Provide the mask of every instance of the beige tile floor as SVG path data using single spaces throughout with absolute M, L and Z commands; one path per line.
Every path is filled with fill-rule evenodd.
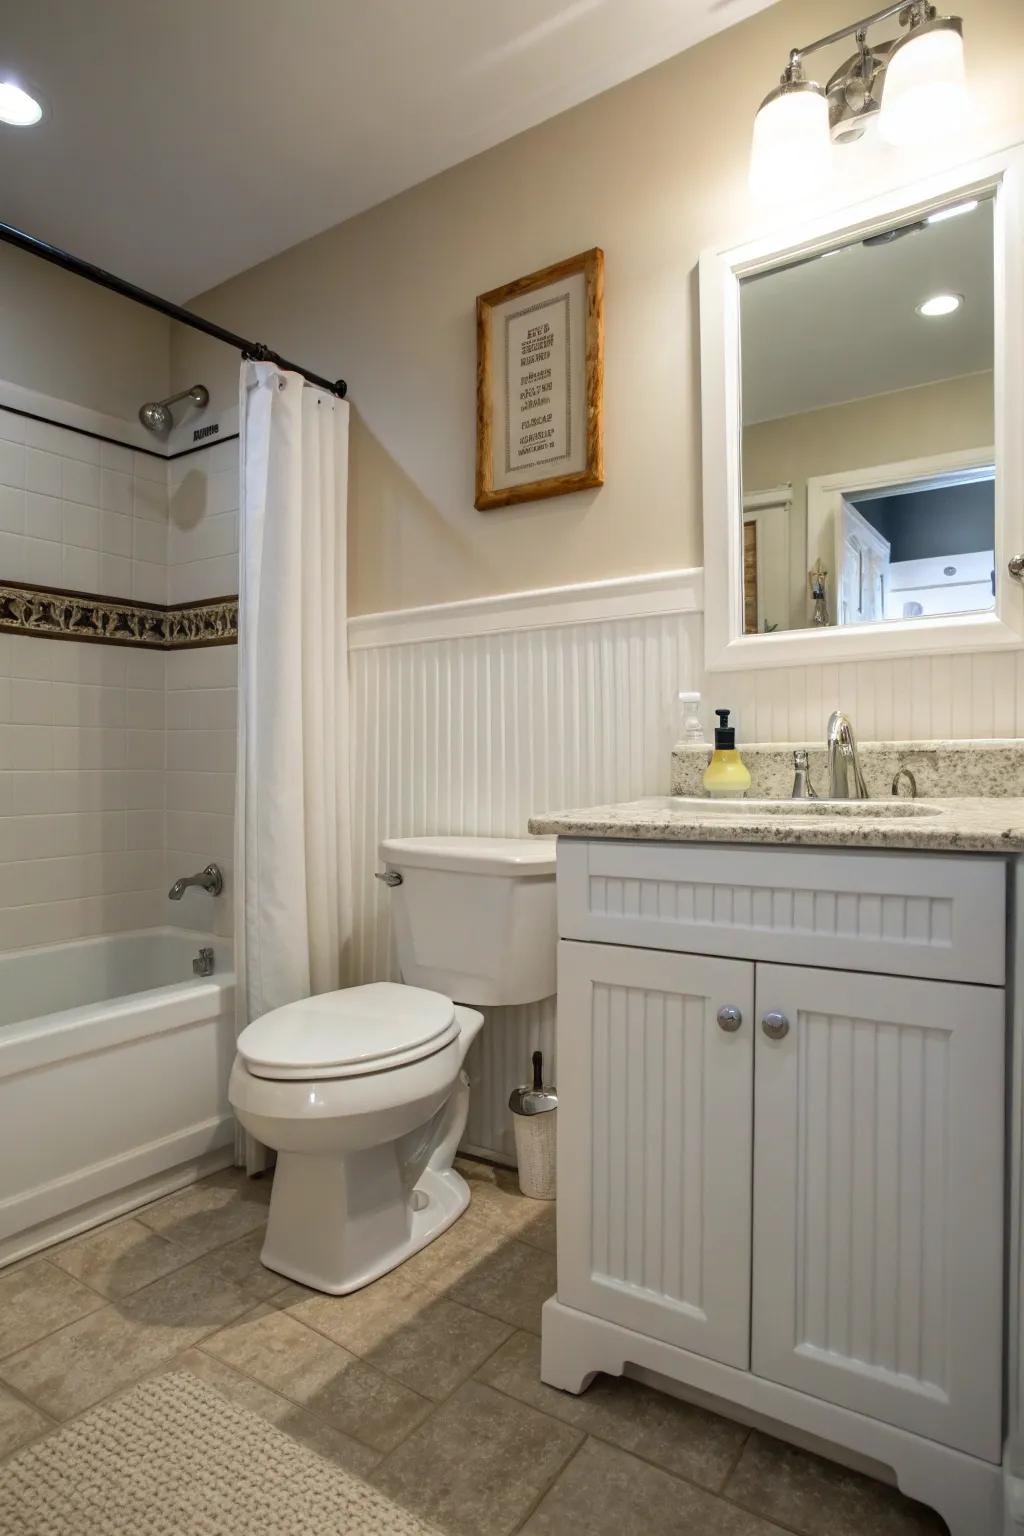
M 263 1270 L 258 1259 L 271 1184 L 229 1170 L 0 1273 L 0 1456 L 5 1456 L 149 1374 L 183 1366 L 342 1466 L 370 1481 L 451 1536 L 780 1536 L 914 1536 L 946 1529 L 933 1515 L 880 1484 L 624 1379 L 601 1378 L 578 1399 L 543 1386 L 539 1379 L 540 1306 L 555 1287 L 553 1207 L 522 1199 L 510 1174 L 465 1161 L 473 1193 L 471 1208 L 455 1227 L 398 1271 L 352 1297 L 327 1299 Z

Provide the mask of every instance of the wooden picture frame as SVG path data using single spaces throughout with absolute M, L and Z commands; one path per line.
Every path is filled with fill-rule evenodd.
M 597 247 L 477 297 L 477 423 L 475 508 L 486 510 L 570 493 L 604 484 L 603 433 L 604 332 L 603 317 L 604 255 Z M 538 476 L 540 467 L 551 471 Z

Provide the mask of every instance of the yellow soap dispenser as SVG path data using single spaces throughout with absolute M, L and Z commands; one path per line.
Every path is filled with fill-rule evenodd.
M 719 721 L 714 733 L 714 752 L 703 777 L 703 787 L 710 798 L 742 798 L 750 789 L 751 777 L 735 745 L 735 728 L 728 725 L 730 710 L 718 708 L 715 712 Z

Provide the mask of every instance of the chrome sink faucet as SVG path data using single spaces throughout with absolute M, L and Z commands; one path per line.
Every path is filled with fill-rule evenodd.
M 211 863 L 198 873 L 188 877 L 181 877 L 174 882 L 168 893 L 169 899 L 179 901 L 189 887 L 198 887 L 203 889 L 213 896 L 219 896 L 223 889 L 223 876 L 218 864 Z
M 828 757 L 829 799 L 865 799 L 869 797 L 857 754 L 855 738 L 851 722 L 845 714 L 837 710 L 831 716 L 828 723 L 826 741 Z

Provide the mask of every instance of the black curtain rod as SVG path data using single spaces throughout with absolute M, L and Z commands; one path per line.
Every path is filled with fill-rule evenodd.
M 238 350 L 247 359 L 270 362 L 286 370 L 298 373 L 311 383 L 344 399 L 347 392 L 346 380 L 331 381 L 285 359 L 264 344 L 252 342 L 177 305 L 7 224 L 0 223 L 0 240 L 39 257 L 59 267 L 155 311 L 178 323 L 201 332 Z

